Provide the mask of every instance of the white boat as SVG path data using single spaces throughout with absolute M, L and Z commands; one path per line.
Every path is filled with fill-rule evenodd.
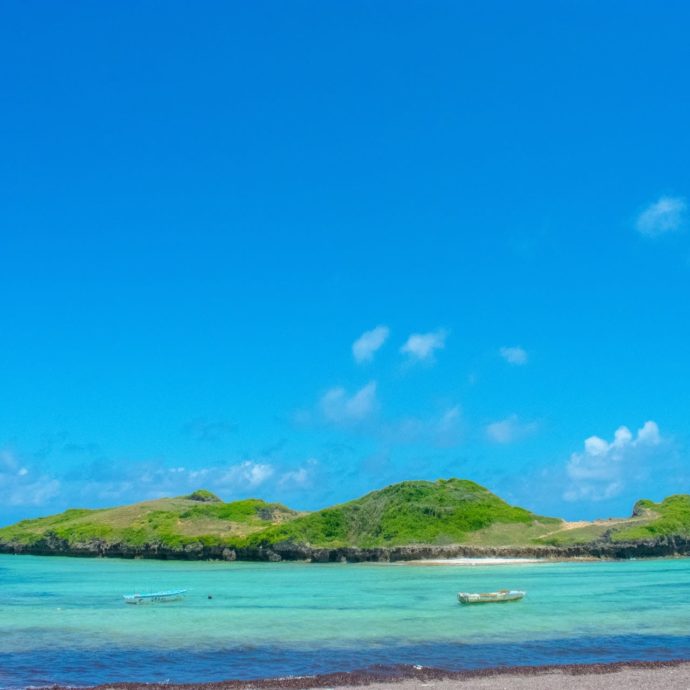
M 186 592 L 187 592 L 186 588 L 181 590 L 172 590 L 149 593 L 138 593 L 127 595 L 123 595 L 124 601 L 129 604 L 160 603 L 175 601 L 183 599 Z
M 507 602 L 521 600 L 527 592 L 518 590 L 507 590 L 505 589 L 494 592 L 478 593 L 472 593 L 462 592 L 458 593 L 458 599 L 460 603 L 465 604 L 501 602 Z

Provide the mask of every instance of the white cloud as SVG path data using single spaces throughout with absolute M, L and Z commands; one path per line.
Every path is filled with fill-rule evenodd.
M 447 334 L 443 328 L 436 331 L 423 334 L 416 333 L 410 335 L 400 350 L 403 354 L 407 354 L 410 358 L 418 361 L 433 360 L 434 351 L 445 348 L 445 341 Z
M 232 488 L 239 488 L 246 487 L 252 489 L 257 487 L 264 483 L 273 476 L 275 470 L 271 464 L 252 461 L 248 460 L 236 465 L 232 466 L 225 471 L 218 479 L 217 484 L 224 486 L 228 486 Z
M 438 424 L 438 429 L 441 431 L 445 431 L 454 428 L 461 417 L 461 410 L 459 405 L 455 405 L 444 412 Z
M 512 414 L 506 418 L 486 425 L 486 432 L 489 439 L 493 442 L 501 444 L 509 444 L 520 440 L 535 433 L 539 425 L 535 422 L 521 422 L 516 414 Z
M 526 364 L 528 361 L 528 353 L 521 347 L 518 346 L 514 347 L 500 347 L 500 354 L 503 359 L 510 364 L 520 366 Z
M 595 501 L 610 498 L 620 493 L 628 481 L 637 481 L 646 474 L 659 448 L 665 442 L 660 434 L 658 426 L 654 421 L 647 421 L 634 435 L 625 425 L 617 429 L 611 442 L 597 436 L 588 437 L 584 443 L 584 451 L 572 453 L 566 469 L 571 483 L 563 497 L 569 501 L 586 499 Z
M 232 496 L 242 496 L 269 481 L 276 473 L 276 469 L 272 464 L 262 461 L 247 460 L 234 464 L 191 468 L 182 466 L 168 467 L 152 464 L 139 464 L 120 469 L 102 476 L 96 471 L 82 484 L 73 479 L 70 490 L 73 494 L 77 492 L 91 503 L 114 503 L 147 500 L 163 497 L 184 495 L 200 488 L 204 488 Z
M 364 363 L 372 360 L 376 352 L 380 349 L 387 339 L 390 332 L 388 326 L 380 325 L 373 329 L 365 332 L 353 343 L 352 348 L 353 356 L 358 363 Z
M 61 485 L 58 480 L 50 477 L 42 476 L 31 481 L 21 482 L 16 482 L 7 486 L 0 476 L 0 487 L 4 495 L 4 502 L 10 506 L 40 506 L 54 498 L 60 493 Z M 20 475 L 23 477 L 27 475 Z
M 351 396 L 349 396 L 344 388 L 336 387 L 329 390 L 323 395 L 320 401 L 321 412 L 328 421 L 335 423 L 350 423 L 362 421 L 371 415 L 377 409 L 377 399 L 376 395 L 377 387 L 376 381 L 371 381 Z
M 10 450 L 0 450 L 0 493 L 4 505 L 13 507 L 24 506 L 38 506 L 57 496 L 60 491 L 60 482 L 53 477 L 42 474 L 31 473 L 28 468 L 23 466 L 14 454 Z
M 281 486 L 305 486 L 309 481 L 309 471 L 305 468 L 300 468 L 296 470 L 289 471 L 283 474 L 279 482 Z
M 450 447 L 456 445 L 460 442 L 462 421 L 462 412 L 460 406 L 456 405 L 445 411 L 436 425 L 433 436 L 436 445 L 443 447 Z
M 14 454 L 10 451 L 5 449 L 0 451 L 0 473 L 11 473 L 16 472 L 19 468 L 19 463 Z
M 662 196 L 659 200 L 651 204 L 641 212 L 636 221 L 636 228 L 641 234 L 652 237 L 660 236 L 666 233 L 680 229 L 684 223 L 687 206 L 686 200 L 681 197 Z
M 0 524 L 4 523 L 6 515 L 16 520 L 28 507 L 40 509 L 43 514 L 55 513 L 68 507 L 98 507 L 144 501 L 165 497 L 186 495 L 199 488 L 205 488 L 217 493 L 227 500 L 236 500 L 255 492 L 260 495 L 269 487 L 271 491 L 303 489 L 314 485 L 318 462 L 311 458 L 296 466 L 284 466 L 259 458 L 198 467 L 177 465 L 169 466 L 155 462 L 124 463 L 95 461 L 70 468 L 59 474 L 42 470 L 40 464 L 24 463 L 24 459 L 8 450 L 0 448 Z
M 312 484 L 314 470 L 318 465 L 318 461 L 312 457 L 303 466 L 296 469 L 287 471 L 282 474 L 278 483 L 281 488 L 292 489 L 299 489 L 307 487 Z
M 411 445 L 418 444 L 431 445 L 441 448 L 450 448 L 458 445 L 462 442 L 463 428 L 463 417 L 460 405 L 455 405 L 444 410 L 439 414 L 427 417 L 406 416 L 400 419 L 379 425 L 375 429 L 376 437 L 382 440 L 389 446 Z

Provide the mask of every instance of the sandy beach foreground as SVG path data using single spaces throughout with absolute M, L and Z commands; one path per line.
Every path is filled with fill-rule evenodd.
M 625 688 L 656 690 L 690 690 L 690 660 L 654 662 L 631 662 L 600 664 L 499 668 L 456 672 L 422 667 L 401 667 L 397 669 L 368 670 L 349 673 L 335 673 L 318 676 L 294 677 L 249 681 L 233 681 L 193 684 L 150 684 L 122 683 L 97 686 L 89 690 L 304 690 L 320 688 L 344 690 L 366 687 L 372 690 L 414 690 L 425 688 L 436 690 L 552 690 L 561 688 L 571 690 L 603 690 Z M 55 685 L 51 690 L 68 690 Z

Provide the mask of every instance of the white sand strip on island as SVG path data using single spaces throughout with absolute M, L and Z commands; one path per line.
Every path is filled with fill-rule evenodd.
M 406 565 L 444 565 L 467 566 L 506 565 L 513 565 L 550 562 L 545 559 L 531 558 L 487 557 L 458 557 L 460 558 L 434 559 L 425 559 L 397 562 L 397 564 Z

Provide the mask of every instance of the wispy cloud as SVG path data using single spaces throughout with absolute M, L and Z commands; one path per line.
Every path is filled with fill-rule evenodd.
M 512 365 L 520 366 L 525 365 L 528 361 L 528 354 L 525 349 L 519 346 L 513 347 L 501 347 L 499 352 L 502 358 L 507 362 Z
M 60 492 L 60 482 L 55 478 L 47 475 L 22 463 L 12 451 L 5 449 L 0 451 L 0 493 L 4 505 L 12 507 L 27 506 L 41 506 L 53 498 Z
M 364 363 L 372 360 L 376 352 L 383 346 L 389 335 L 390 331 L 388 327 L 384 325 L 379 325 L 373 329 L 365 332 L 353 343 L 352 348 L 353 356 L 357 363 Z
M 58 467 L 47 468 L 43 460 L 36 461 L 33 454 L 22 455 L 0 446 L 0 526 L 28 515 L 56 513 L 70 507 L 84 507 L 97 508 L 188 494 L 199 488 L 209 489 L 226 500 L 237 500 L 252 495 L 265 498 L 283 494 L 307 503 L 314 497 L 307 489 L 314 488 L 316 495 L 323 491 L 328 479 L 315 456 L 296 464 L 262 456 L 204 465 L 169 465 L 161 460 L 139 461 L 124 463 L 96 460 L 60 471 Z
M 20 464 L 14 453 L 6 449 L 0 450 L 0 472 L 4 473 L 17 473 L 20 468 Z
M 433 438 L 436 444 L 441 447 L 451 447 L 460 443 L 462 420 L 462 412 L 459 405 L 455 405 L 444 412 L 436 424 L 433 430 Z
M 230 421 L 219 419 L 212 420 L 202 417 L 189 421 L 184 427 L 184 432 L 188 434 L 198 441 L 207 442 L 215 442 L 227 435 L 237 431 L 237 425 Z
M 651 204 L 640 213 L 636 221 L 636 228 L 643 236 L 656 237 L 682 228 L 685 222 L 687 203 L 685 199 L 681 197 L 663 196 Z
M 240 488 L 245 487 L 253 489 L 263 484 L 275 474 L 275 467 L 269 463 L 246 460 L 239 464 L 229 467 L 215 482 L 220 486 L 227 486 L 231 488 Z
M 624 425 L 617 429 L 611 442 L 597 436 L 591 436 L 585 440 L 583 451 L 572 453 L 566 469 L 570 484 L 563 496 L 566 501 L 587 500 L 597 501 L 610 498 L 617 495 L 624 489 L 627 482 L 638 481 L 649 472 L 657 455 L 666 443 L 661 435 L 657 424 L 653 421 L 648 421 L 634 434 Z
M 503 419 L 486 425 L 486 433 L 488 437 L 492 442 L 500 444 L 509 444 L 523 439 L 533 434 L 537 431 L 539 426 L 537 422 L 522 422 L 515 413 Z
M 318 461 L 314 458 L 310 458 L 305 464 L 300 467 L 283 472 L 280 476 L 278 483 L 279 487 L 287 490 L 298 489 L 303 489 L 311 486 L 314 478 L 314 473 L 318 465 Z
M 439 448 L 450 448 L 458 445 L 462 442 L 463 432 L 463 417 L 460 405 L 455 405 L 445 409 L 438 414 L 425 417 L 408 416 L 376 426 L 375 433 L 376 437 L 390 447 L 422 444 Z
M 433 360 L 435 351 L 445 348 L 445 341 L 448 333 L 442 328 L 432 332 L 422 334 L 418 333 L 411 334 L 401 348 L 400 351 L 404 354 L 408 355 L 410 359 L 418 361 L 429 361 Z
M 87 485 L 89 496 L 106 500 L 142 500 L 174 495 L 180 495 L 203 487 L 229 495 L 241 495 L 265 484 L 276 474 L 276 468 L 273 464 L 260 460 L 244 460 L 237 463 L 195 467 L 178 466 L 173 467 L 152 463 L 143 463 L 128 468 L 127 472 L 107 472 L 101 476 L 95 467 Z
M 376 410 L 378 406 L 377 395 L 377 385 L 376 381 L 371 381 L 353 394 L 349 395 L 343 387 L 333 387 L 322 396 L 319 405 L 322 415 L 327 421 L 338 424 L 344 424 L 360 422 L 371 416 Z

